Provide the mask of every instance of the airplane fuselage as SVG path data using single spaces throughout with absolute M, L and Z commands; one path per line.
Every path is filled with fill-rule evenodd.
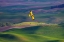
M 29 16 L 30 18 L 31 16 L 32 20 L 34 20 L 34 16 L 31 10 Z

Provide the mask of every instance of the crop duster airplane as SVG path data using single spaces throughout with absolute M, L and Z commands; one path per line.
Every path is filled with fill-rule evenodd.
M 31 16 L 32 20 L 36 19 L 34 17 L 34 13 L 33 15 L 32 11 L 30 11 L 29 16 L 30 18 Z

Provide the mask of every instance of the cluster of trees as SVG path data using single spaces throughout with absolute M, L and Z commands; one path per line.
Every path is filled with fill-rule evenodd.
M 14 23 L 6 22 L 0 22 L 0 27 L 9 26 L 10 26 Z

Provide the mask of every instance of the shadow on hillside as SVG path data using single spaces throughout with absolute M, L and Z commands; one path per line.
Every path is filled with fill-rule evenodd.
M 52 40 L 50 41 L 46 41 L 49 42 L 59 42 L 59 40 Z
M 20 30 L 24 32 L 24 33 L 33 34 L 41 27 L 39 26 L 35 26 L 31 27 L 27 27 Z
M 28 34 L 33 34 L 42 26 L 33 26 L 31 27 L 27 27 L 19 29 L 17 28 L 15 28 L 8 30 L 2 32 L 8 32 L 17 33 Z
M 9 34 L 0 34 L 0 37 L 3 38 L 13 40 L 17 38 L 13 35 Z

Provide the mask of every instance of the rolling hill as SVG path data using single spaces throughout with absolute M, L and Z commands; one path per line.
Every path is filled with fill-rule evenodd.
M 0 12 L 5 12 L 14 13 L 23 12 L 21 13 L 27 12 L 31 10 L 34 10 L 43 9 L 44 12 L 47 8 L 47 10 L 58 8 L 64 8 L 64 4 L 59 4 L 61 5 L 57 5 L 53 6 L 55 5 L 51 6 L 45 6 L 44 8 L 42 4 L 42 6 L 38 6 L 34 5 L 36 6 L 32 5 L 18 5 L 10 6 L 0 7 Z
M 22 28 L 16 28 L 12 29 L 2 32 L 0 32 L 0 42 L 5 42 L 3 41 L 8 42 L 64 42 L 64 28 L 59 25 L 43 25 L 39 26 L 35 26 Z
M 64 0 L 0 0 L 0 42 L 64 42 Z M 32 10 L 35 17 L 35 20 L 33 20 L 28 16 L 30 11 L 31 10 Z
M 52 5 L 49 6 L 45 5 L 47 6 L 43 5 L 38 6 L 36 5 L 19 5 L 5 6 L 1 7 L 0 5 L 0 19 L 1 21 L 0 22 L 8 22 L 17 23 L 29 21 L 32 21 L 31 18 L 28 17 L 29 11 L 32 10 L 35 17 L 35 20 L 34 21 L 42 22 L 51 23 L 55 23 L 60 24 L 58 23 L 64 22 L 64 18 L 63 20 L 64 16 L 64 4 L 60 4 L 58 5 L 54 5 L 50 6 Z M 44 6 L 45 6 L 45 7 L 44 8 Z

